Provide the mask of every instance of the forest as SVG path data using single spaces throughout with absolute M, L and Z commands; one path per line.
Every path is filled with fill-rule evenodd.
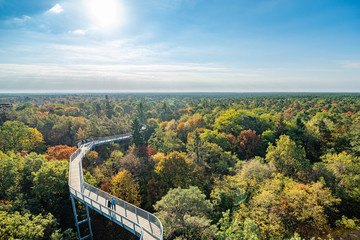
M 188 240 L 195 239 L 243 240 L 270 239 L 360 239 L 360 94 L 261 93 L 227 94 L 193 93 L 175 94 L 93 94 L 1 94 L 0 100 L 0 239 L 77 239 L 68 186 L 69 156 L 77 149 L 76 144 L 85 139 L 131 132 L 134 136 L 128 145 L 113 143 L 97 147 L 87 155 L 83 162 L 84 177 L 86 182 L 155 214 L 162 222 L 164 229 L 164 239 Z M 94 239 L 138 239 L 130 233 L 91 210 Z M 80 215 L 84 213 L 84 207 L 79 203 Z M 142 124 L 146 124 L 146 129 L 141 131 Z

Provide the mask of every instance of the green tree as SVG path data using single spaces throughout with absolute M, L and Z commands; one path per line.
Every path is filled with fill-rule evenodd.
M 337 154 L 326 154 L 322 159 L 327 169 L 332 172 L 339 181 L 339 185 L 343 187 L 350 197 L 355 199 L 360 202 L 360 158 L 352 156 L 353 155 L 344 152 Z
M 236 136 L 238 136 L 242 130 L 252 129 L 261 134 L 263 130 L 263 124 L 261 120 L 258 115 L 250 111 L 246 110 L 240 110 L 230 109 L 223 112 L 221 116 L 217 118 L 213 126 L 217 130 L 223 132 L 230 133 Z
M 136 116 L 138 117 L 139 121 L 141 124 L 145 124 L 146 123 L 145 108 L 144 104 L 143 102 L 139 102 L 136 106 Z
M 342 210 L 349 215 L 358 217 L 360 213 L 358 206 L 360 202 L 360 158 L 344 152 L 337 154 L 327 154 L 322 157 L 323 162 L 327 170 L 334 175 L 336 180 L 335 182 L 338 187 L 336 190 L 338 195 L 343 199 L 342 204 Z
M 282 135 L 284 135 L 286 132 L 286 124 L 285 122 L 283 113 L 281 113 L 277 119 L 275 123 L 275 137 L 278 138 Z
M 44 208 L 49 210 L 55 217 L 60 217 L 65 220 L 67 214 L 70 214 L 70 209 L 68 208 L 69 204 L 68 179 L 68 173 L 69 163 L 66 161 L 52 161 L 50 162 L 44 162 L 38 171 L 33 173 L 33 186 L 32 191 L 34 196 L 39 200 L 41 204 Z
M 309 161 L 304 157 L 306 157 L 305 152 L 303 148 L 297 146 L 295 142 L 291 140 L 289 136 L 283 135 L 276 141 L 276 147 L 273 145 L 271 143 L 267 150 L 266 161 L 274 165 L 277 171 L 282 174 L 296 178 L 301 178 L 304 171 L 308 169 L 309 165 Z
M 28 127 L 24 123 L 16 121 L 7 121 L 0 127 L 0 149 L 4 152 L 11 151 L 20 152 L 21 150 L 32 151 L 36 149 L 40 148 L 43 143 L 43 137 L 41 133 L 37 129 Z
M 135 145 L 136 146 L 143 146 L 145 144 L 144 139 L 143 132 L 141 130 L 142 126 L 137 117 L 136 116 L 133 120 L 131 127 L 132 137 L 132 141 Z
M 165 129 L 160 126 L 155 130 L 149 141 L 149 145 L 153 147 L 156 150 L 163 153 L 168 154 L 171 152 L 176 151 L 182 151 L 184 148 L 184 143 L 179 139 L 174 131 L 170 130 L 165 131 Z
M 260 230 L 256 223 L 253 220 L 247 219 L 244 221 L 244 225 L 242 226 L 239 221 L 232 219 L 231 218 L 230 210 L 225 211 L 227 212 L 223 212 L 223 216 L 220 220 L 218 226 L 219 224 L 219 230 L 216 234 L 216 239 L 223 240 L 258 240 L 262 239 L 260 236 Z
M 105 176 L 109 178 L 120 171 L 122 166 L 121 161 L 123 159 L 124 155 L 120 150 L 115 150 L 111 152 L 110 157 L 109 159 L 105 161 L 102 167 L 101 171 Z
M 177 237 L 181 237 L 184 239 L 214 239 L 215 231 L 216 227 L 212 225 L 209 216 L 213 208 L 213 207 L 209 200 L 206 200 L 205 195 L 196 187 L 191 186 L 189 189 L 176 188 L 169 191 L 161 200 L 156 203 L 154 207 L 157 212 L 155 213 L 159 218 L 163 225 L 164 229 L 164 238 L 169 239 L 173 239 Z
M 238 206 L 246 200 L 251 198 L 262 185 L 265 180 L 270 179 L 275 171 L 270 165 L 263 163 L 263 160 L 259 159 L 255 159 L 245 162 L 239 162 L 236 167 L 236 175 L 231 175 L 225 176 L 222 178 L 217 178 L 212 186 L 212 191 L 210 196 L 215 207 L 214 217 L 221 219 L 221 213 L 227 210 L 233 210 L 238 208 Z
M 1 239 L 38 239 L 69 240 L 73 240 L 77 239 L 75 233 L 70 229 L 66 230 L 65 232 L 61 233 L 61 229 L 58 229 L 58 224 L 56 220 L 50 213 L 44 216 L 40 214 L 36 216 L 28 213 L 23 214 L 23 215 L 18 212 L 13 213 L 9 213 L 5 211 L 0 211 L 0 233 Z
M 351 126 L 349 135 L 351 140 L 350 139 L 351 149 L 357 156 L 360 156 L 360 122 L 357 122 Z
M 214 143 L 220 146 L 223 150 L 228 151 L 234 150 L 233 149 L 233 147 L 229 140 L 227 136 L 223 131 L 223 133 L 219 133 L 218 130 L 213 130 L 213 131 L 206 129 L 201 135 L 201 139 L 204 141 L 211 142 L 209 143 Z
M 109 99 L 108 95 L 105 95 L 105 113 L 108 118 L 111 119 L 114 114 L 114 107 L 110 100 Z
M 6 195 L 8 189 L 16 184 L 17 177 L 18 173 L 17 158 L 14 154 L 10 154 L 13 156 L 11 157 L 5 154 L 0 151 L 0 199 L 3 199 Z
M 192 132 L 194 133 L 189 134 L 187 146 L 187 151 L 190 158 L 193 162 L 199 166 L 206 166 L 206 171 L 210 174 L 229 174 L 229 168 L 234 166 L 239 159 L 229 151 L 224 151 L 220 146 L 215 143 L 212 143 L 205 141 L 198 137 L 197 131 Z

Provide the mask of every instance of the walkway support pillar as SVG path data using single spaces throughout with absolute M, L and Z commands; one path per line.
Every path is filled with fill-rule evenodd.
M 77 215 L 75 202 L 73 196 L 71 196 L 72 207 L 73 209 L 75 219 L 75 223 L 77 230 L 79 240 L 88 239 L 94 240 L 93 239 L 93 235 L 91 225 L 89 210 L 87 204 L 86 207 L 86 215 L 87 215 L 86 219 L 83 220 L 79 222 L 78 219 Z M 80 225 L 83 223 L 87 223 L 86 222 L 88 223 L 89 234 L 84 237 L 81 237 Z
M 73 209 L 75 221 L 76 229 L 77 227 L 78 238 L 81 239 L 81 236 L 79 226 L 77 215 L 75 203 L 73 196 L 71 196 L 72 207 Z
M 86 205 L 86 209 L 88 224 L 89 232 L 91 240 L 93 239 L 93 237 L 91 225 L 90 217 L 88 205 Z

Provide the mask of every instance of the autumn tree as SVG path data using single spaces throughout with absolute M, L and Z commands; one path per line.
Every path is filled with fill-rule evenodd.
M 75 135 L 76 141 L 79 142 L 88 138 L 88 134 L 87 130 L 82 128 L 81 126 L 77 131 Z
M 255 133 L 257 132 L 250 129 L 249 130 L 245 130 L 241 132 L 239 136 L 237 138 L 238 145 L 237 146 L 241 157 L 248 159 L 256 155 L 257 149 L 260 143 L 260 136 Z
M 135 147 L 133 146 L 129 148 L 127 154 L 123 157 L 120 159 L 120 163 L 119 167 L 127 170 L 130 171 L 133 176 L 137 176 L 141 174 L 141 168 L 144 167 L 146 167 L 142 163 L 137 150 L 139 150 Z
M 140 200 L 140 196 L 138 192 L 138 186 L 135 182 L 131 174 L 128 170 L 123 170 L 111 178 L 110 183 L 110 193 L 115 196 L 128 202 L 137 206 L 140 206 L 141 201 Z
M 301 233 L 303 237 L 319 236 L 327 232 L 330 228 L 327 212 L 339 203 L 339 199 L 334 197 L 329 189 L 325 188 L 323 184 L 319 182 L 306 185 L 298 183 L 291 179 L 287 178 L 280 174 L 273 179 L 266 180 L 262 186 L 250 200 L 245 202 L 239 210 L 235 213 L 234 217 L 241 222 L 248 218 L 253 220 L 260 228 L 262 235 L 266 238 L 283 238 L 296 232 Z
M 63 160 L 68 160 L 69 162 L 70 157 L 77 149 L 77 147 L 70 147 L 66 145 L 58 145 L 56 146 L 50 147 L 47 149 L 47 153 L 52 159 Z
M 184 153 L 173 152 L 166 156 L 162 154 L 157 154 L 152 157 L 156 159 L 155 172 L 156 173 L 160 189 L 163 195 L 171 188 L 181 187 L 185 188 L 189 186 L 192 182 L 192 178 L 193 166 L 191 162 Z
M 82 161 L 84 169 L 85 168 L 86 168 L 90 165 L 96 163 L 96 162 L 99 157 L 99 156 L 98 152 L 94 151 L 89 151 L 86 155 Z

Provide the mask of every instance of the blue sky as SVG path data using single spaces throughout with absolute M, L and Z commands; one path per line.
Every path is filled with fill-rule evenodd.
M 30 1 L 26 0 L 0 0 L 0 92 L 42 92 L 113 91 L 117 92 L 160 91 L 260 92 L 286 91 L 337 92 L 360 92 L 360 1 L 308 0 L 163 0 L 69 0 L 62 1 L 44 0 Z

